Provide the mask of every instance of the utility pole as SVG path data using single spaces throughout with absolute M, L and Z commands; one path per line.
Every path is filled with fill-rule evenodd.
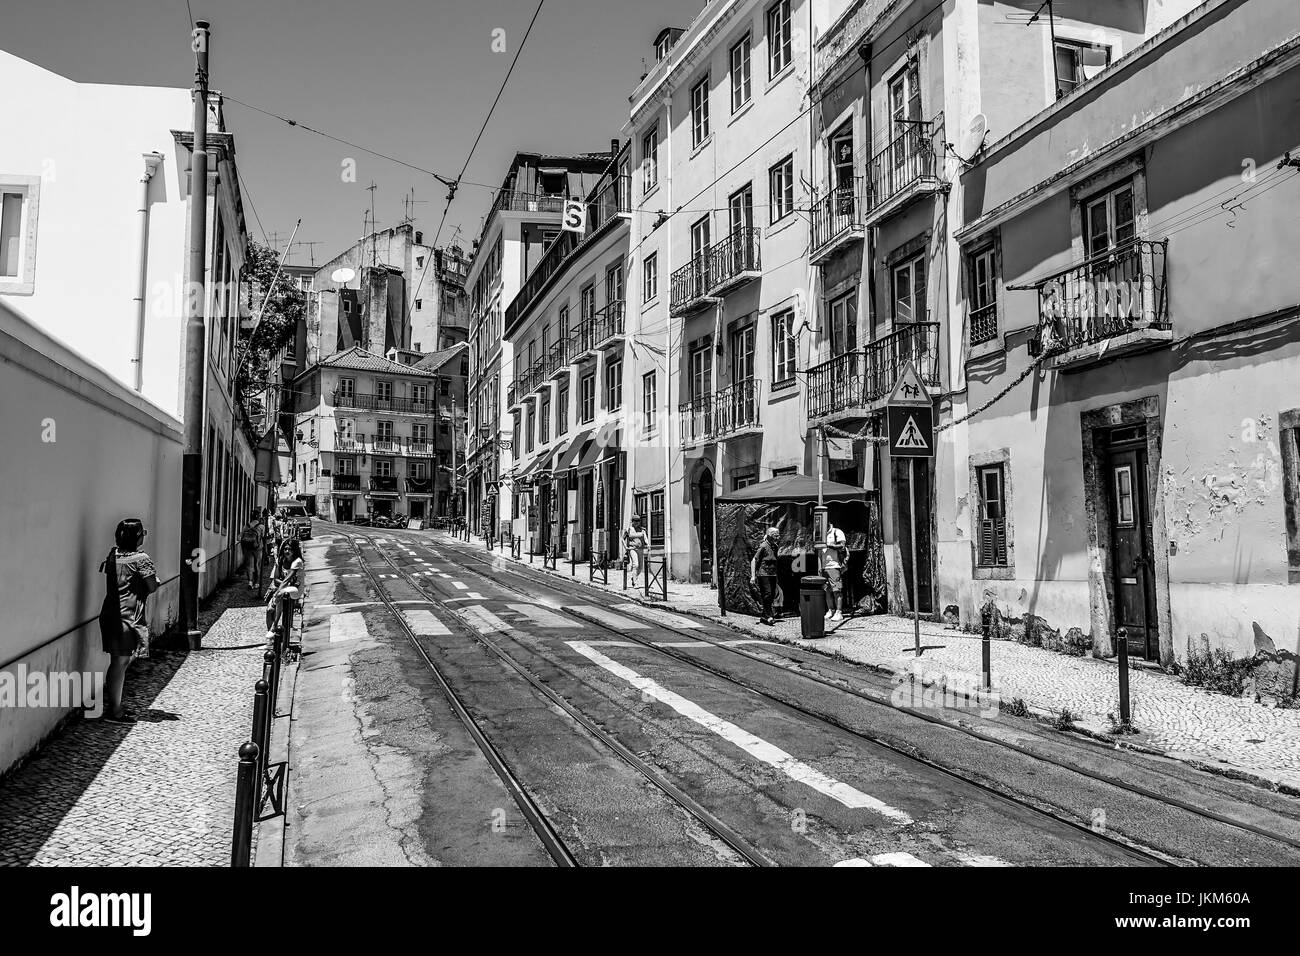
M 207 104 L 209 65 L 209 22 L 201 20 L 195 22 L 190 44 L 197 57 L 193 90 L 194 126 L 190 170 L 190 225 L 184 361 L 181 532 L 181 565 L 180 569 L 182 612 L 191 647 L 198 648 L 202 636 L 197 630 L 199 578 L 204 562 L 201 547 L 201 504 L 203 463 L 206 276 L 207 186 Z

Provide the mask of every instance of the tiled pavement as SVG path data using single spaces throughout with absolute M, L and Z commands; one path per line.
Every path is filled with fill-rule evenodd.
M 1120 739 L 1122 743 L 1144 746 L 1208 768 L 1243 772 L 1262 781 L 1300 788 L 1300 710 L 1273 708 L 1189 686 L 1174 676 L 1134 666 L 1129 674 L 1132 721 L 1140 734 Z M 1118 713 L 1117 671 L 1114 662 L 1069 656 L 1000 639 L 991 646 L 995 688 L 1004 702 L 1021 697 L 1034 710 L 1059 714 L 1064 707 L 1074 716 L 1076 726 L 1097 735 L 1110 729 L 1107 713 Z M 915 665 L 912 620 L 889 615 L 853 618 L 840 623 L 821 640 L 803 641 L 798 618 L 781 618 L 773 628 L 759 625 L 755 617 L 731 612 L 725 619 L 729 626 L 752 634 L 803 646 L 899 674 L 909 673 Z M 951 683 L 955 674 L 977 680 L 981 667 L 979 637 L 922 620 L 920 671 L 926 681 L 944 674 Z M 673 581 L 668 591 L 671 609 L 720 621 L 716 590 L 706 585 Z M 611 569 L 609 590 L 621 594 L 622 574 Z M 574 578 L 587 584 L 588 565 L 578 564 Z M 555 573 L 571 578 L 568 566 L 562 563 Z M 606 591 L 598 582 L 589 586 Z
M 127 674 L 126 704 L 140 719 L 136 725 L 117 725 L 81 719 L 67 726 L 34 757 L 0 782 L 0 865 L 104 865 L 229 865 L 238 746 L 249 738 L 254 683 L 261 676 L 265 627 L 263 609 L 246 585 L 232 582 L 217 594 L 199 618 L 205 634 L 200 652 L 169 651 L 162 656 L 134 661 Z

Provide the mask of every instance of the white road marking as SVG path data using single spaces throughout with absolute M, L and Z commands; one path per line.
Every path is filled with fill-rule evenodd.
M 452 634 L 450 629 L 430 611 L 426 610 L 405 611 L 403 615 L 412 631 L 418 636 L 443 636 Z
M 453 576 L 449 573 L 443 572 L 439 572 L 439 576 L 445 579 L 449 579 Z
M 648 625 L 642 622 L 617 615 L 604 609 L 586 605 L 572 605 L 571 610 L 590 617 L 619 630 L 642 630 L 647 629 Z
M 462 582 L 458 581 L 453 582 L 454 587 L 458 590 L 468 590 L 468 586 Z
M 336 643 L 370 637 L 362 614 L 358 612 L 337 614 L 330 618 L 330 630 L 329 643 Z
M 682 629 L 699 629 L 703 625 L 697 621 L 654 608 L 649 608 L 633 602 L 623 602 L 612 606 L 618 610 L 630 613 L 667 626 Z
M 908 814 L 833 778 L 798 760 L 788 753 L 708 711 L 593 649 L 586 642 L 572 641 L 567 644 L 581 655 L 631 684 L 644 694 L 651 696 L 710 730 L 757 759 L 783 772 L 792 779 L 816 790 L 848 807 L 870 809 L 902 825 L 914 822 Z
M 955 855 L 964 866 L 979 867 L 1009 867 L 1012 865 L 996 857 L 990 855 L 963 853 L 959 853 Z
M 887 853 L 871 856 L 871 862 L 877 866 L 910 867 L 929 867 L 929 864 L 904 851 Z
M 471 599 L 484 600 L 483 596 L 479 592 L 469 591 L 467 596 Z
M 873 865 L 866 860 L 859 858 L 852 858 L 852 859 L 841 861 L 833 864 L 833 867 L 870 867 Z
M 563 617 L 551 610 L 531 604 L 521 603 L 511 603 L 506 605 L 517 613 L 527 618 L 529 622 L 539 627 L 550 628 L 570 628 L 581 627 L 578 623 Z
M 485 608 L 480 605 L 469 605 L 460 613 L 481 633 L 504 632 L 510 630 L 510 625 Z

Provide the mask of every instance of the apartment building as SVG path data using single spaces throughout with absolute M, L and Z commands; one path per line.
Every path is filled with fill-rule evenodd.
M 1091 633 L 1094 655 L 1110 654 L 1122 626 L 1131 655 L 1168 665 L 1209 648 L 1278 660 L 1294 650 L 1300 609 L 1300 390 L 1300 281 L 1288 254 L 1299 236 L 1300 172 L 1295 156 L 1300 118 L 1300 9 L 1284 0 L 1210 0 L 1152 34 L 1103 32 L 1106 65 L 1019 123 L 1007 122 L 962 176 L 960 311 L 967 406 L 993 405 L 970 421 L 956 469 L 960 493 L 952 568 L 943 570 L 939 592 L 969 619 L 989 597 L 1009 616 L 1037 615 L 1054 628 Z M 1006 103 L 986 102 L 990 127 Z
M 625 428 L 627 347 L 625 315 L 630 191 L 629 148 L 617 150 L 585 199 L 585 220 L 581 231 L 562 230 L 546 248 L 504 313 L 504 338 L 513 351 L 515 373 L 507 387 L 506 410 L 511 417 L 509 467 L 503 471 L 502 500 L 510 501 L 510 530 L 531 553 L 563 555 L 571 560 L 611 561 L 620 557 L 620 532 L 624 524 L 625 434 L 635 441 L 635 431 Z
M 560 220 L 566 199 L 586 197 L 611 160 L 614 151 L 574 155 L 516 154 L 510 165 L 488 213 L 481 235 L 474 245 L 472 261 L 464 283 L 469 293 L 469 435 L 465 475 L 470 526 L 475 532 L 494 536 L 511 534 L 511 520 L 499 506 L 501 477 L 511 466 L 506 407 L 506 388 L 516 375 L 514 345 L 504 340 L 505 310 L 561 231 Z
M 632 410 L 644 439 L 630 446 L 628 482 L 634 508 L 648 514 L 653 546 L 669 552 L 672 576 L 695 581 L 715 578 L 714 498 L 761 480 L 807 469 L 808 448 L 795 350 L 807 318 L 810 131 L 805 109 L 811 77 L 810 37 L 812 6 L 805 0 L 710 2 L 685 30 L 666 30 L 656 38 L 656 64 L 633 92 L 627 132 L 635 162 L 630 243 L 628 327 L 637 347 L 630 376 Z

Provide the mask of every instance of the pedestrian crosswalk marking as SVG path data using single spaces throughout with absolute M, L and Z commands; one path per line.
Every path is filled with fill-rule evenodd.
M 462 582 L 458 581 L 454 581 L 453 584 L 456 589 L 461 590 L 468 590 L 468 586 Z
M 567 619 L 548 609 L 531 604 L 521 603 L 509 603 L 508 607 L 517 613 L 527 618 L 529 622 L 539 627 L 550 628 L 573 628 L 581 626 L 576 622 Z
M 470 622 L 473 627 L 481 633 L 487 633 L 502 632 L 510 630 L 510 625 L 485 608 L 479 605 L 468 605 L 459 613 Z
M 358 612 L 336 614 L 330 618 L 330 630 L 329 643 L 337 643 L 369 637 L 369 633 L 362 614 Z
M 642 630 L 647 629 L 649 625 L 639 621 L 614 614 L 601 608 L 585 605 L 575 605 L 570 609 L 616 629 L 623 630 Z
M 408 625 L 416 636 L 443 636 L 451 634 L 450 629 L 429 610 L 415 610 L 403 612 Z
M 613 606 L 619 610 L 630 613 L 664 625 L 682 629 L 698 629 L 702 626 L 700 622 L 655 608 L 649 608 L 633 602 L 623 602 Z
M 902 825 L 913 823 L 910 815 L 833 778 L 798 760 L 790 754 L 716 715 L 602 654 L 585 642 L 572 640 L 568 645 L 587 659 L 624 680 L 643 693 L 667 705 L 680 714 L 707 728 L 755 758 L 781 771 L 793 780 L 802 783 L 850 808 L 870 809 Z
M 473 599 L 484 600 L 483 595 L 478 592 L 470 591 L 467 596 L 468 598 Z
M 872 863 L 877 866 L 910 867 L 929 867 L 929 864 L 904 851 L 893 852 L 875 855 L 871 857 Z
M 439 576 L 445 579 L 449 579 L 453 576 L 449 573 L 443 572 L 439 572 Z

